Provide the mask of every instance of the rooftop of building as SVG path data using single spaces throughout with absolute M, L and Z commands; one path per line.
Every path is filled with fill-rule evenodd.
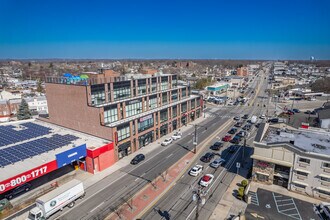
M 301 129 L 295 129 L 284 124 L 281 126 L 269 126 L 268 124 L 264 124 L 258 131 L 255 141 L 259 142 L 263 144 L 271 145 L 284 144 L 290 144 L 304 152 L 308 153 L 312 153 L 322 155 L 330 156 L 330 132 L 327 132 L 326 130 L 314 128 L 305 129 L 299 128 Z
M 80 146 L 86 144 L 87 148 L 95 147 L 97 148 L 105 145 L 110 142 L 110 141 L 65 128 L 38 120 L 31 119 L 31 120 L 18 121 L 14 122 L 4 123 L 0 125 L 1 142 L 0 143 L 0 158 L 2 158 L 0 169 L 1 174 L 0 177 L 0 182 L 7 179 L 52 161 L 56 160 L 56 154 L 69 150 L 76 146 Z M 34 152 L 27 150 L 23 150 L 29 145 L 33 147 L 37 145 L 41 140 L 45 144 L 41 147 L 35 148 L 40 150 L 40 152 Z M 7 160 L 11 157 L 18 158 L 18 161 L 11 163 L 3 163 L 3 155 Z M 24 151 L 19 151 L 19 154 L 13 156 L 17 150 L 12 150 L 18 147 Z M 56 137 L 56 142 L 51 142 L 51 140 Z M 32 128 L 31 132 L 26 132 L 26 130 Z M 6 154 L 2 151 L 7 149 Z M 8 149 L 11 149 L 8 156 Z M 43 150 L 47 147 L 47 151 Z M 61 145 L 61 140 L 64 140 Z M 22 155 L 32 153 L 29 155 Z

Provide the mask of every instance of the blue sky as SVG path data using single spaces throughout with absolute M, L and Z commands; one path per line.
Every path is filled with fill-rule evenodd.
M 133 1 L 123 0 L 118 1 L 52 0 L 43 1 L 31 0 L 0 0 L 0 58 L 151 58 L 232 59 L 308 59 L 311 55 L 319 59 L 330 59 L 330 0 L 273 0 L 205 0 L 201 1 L 171 0 L 164 1 L 138 0 Z

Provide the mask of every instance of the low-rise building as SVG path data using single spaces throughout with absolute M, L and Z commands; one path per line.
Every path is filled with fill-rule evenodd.
M 260 126 L 255 139 L 254 144 L 253 163 L 252 180 L 268 184 L 273 184 L 282 186 L 290 190 L 310 196 L 327 200 L 330 199 L 330 133 L 324 130 L 315 128 L 301 129 L 294 129 L 284 124 L 271 125 L 265 123 Z
M 230 87 L 229 84 L 230 83 L 218 83 L 216 84 L 211 86 L 207 86 L 206 89 L 208 93 L 209 97 L 211 94 L 212 96 L 217 95 L 219 95 L 225 92 L 226 92 L 226 90 Z
M 37 97 L 27 98 L 25 99 L 29 106 L 29 108 L 31 112 L 35 112 L 44 114 L 48 114 L 48 108 L 46 96 L 39 96 Z
M 324 108 L 326 109 L 322 109 L 317 111 L 318 115 L 318 116 L 320 127 L 326 129 L 330 129 L 330 108 Z

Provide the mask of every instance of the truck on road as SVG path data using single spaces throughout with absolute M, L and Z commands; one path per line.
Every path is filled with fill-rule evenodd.
M 83 184 L 81 181 L 74 179 L 67 183 L 66 183 L 52 191 L 40 197 L 36 201 L 36 207 L 30 210 L 28 220 L 41 220 L 46 219 L 53 214 L 67 206 L 71 208 L 75 205 L 75 201 L 79 198 L 83 198 L 85 195 Z

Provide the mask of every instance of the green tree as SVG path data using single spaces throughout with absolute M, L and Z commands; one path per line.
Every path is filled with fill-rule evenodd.
M 37 84 L 37 92 L 42 93 L 43 91 L 42 83 L 41 79 L 38 79 Z
M 248 181 L 246 180 L 242 180 L 241 182 L 241 186 L 245 188 L 248 184 Z
M 52 62 L 49 64 L 49 68 L 53 68 L 53 63 Z
M 244 187 L 239 187 L 238 191 L 238 195 L 236 196 L 240 199 L 243 199 L 244 193 Z
M 28 104 L 25 99 L 22 99 L 22 101 L 20 105 L 18 110 L 17 115 L 18 120 L 30 119 L 31 117 L 31 112 L 30 112 Z

